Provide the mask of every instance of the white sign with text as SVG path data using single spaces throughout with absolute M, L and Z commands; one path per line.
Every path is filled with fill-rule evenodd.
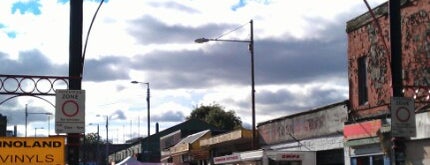
M 55 129 L 56 133 L 85 133 L 85 90 L 56 90 L 56 100 Z

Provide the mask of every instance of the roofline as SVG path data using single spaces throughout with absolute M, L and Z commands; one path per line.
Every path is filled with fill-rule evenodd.
M 342 105 L 348 106 L 349 102 L 349 100 L 345 100 L 338 102 L 331 104 L 330 104 L 323 106 L 311 109 L 310 110 L 297 113 L 281 117 L 270 120 L 263 122 L 258 123 L 257 127 L 258 126 L 273 122 L 286 119 L 289 118 L 291 118 L 302 115 L 313 113 L 337 106 Z
M 367 11 L 361 15 L 354 18 L 346 22 L 346 32 L 349 33 L 356 30 L 369 23 L 373 21 L 373 19 L 369 11 Z M 388 15 L 389 7 L 388 2 L 389 1 L 385 2 L 372 9 L 373 13 L 374 13 L 376 18 L 379 18 L 383 16 L 387 16 Z M 410 0 L 400 0 L 400 6 L 402 7 Z

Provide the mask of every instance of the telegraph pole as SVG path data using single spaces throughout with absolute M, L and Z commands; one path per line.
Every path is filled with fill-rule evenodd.
M 82 70 L 83 72 L 82 63 L 82 44 L 83 10 L 83 0 L 70 0 L 70 23 L 69 46 L 69 90 L 81 90 Z M 79 133 L 67 133 L 67 161 L 69 165 L 78 165 L 79 163 L 80 138 L 81 134 Z

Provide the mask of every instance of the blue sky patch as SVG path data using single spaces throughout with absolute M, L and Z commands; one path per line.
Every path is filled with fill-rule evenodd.
M 59 0 L 56 2 L 63 4 L 65 4 L 69 2 L 69 0 Z
M 248 1 L 252 1 L 250 0 L 239 0 L 239 2 L 231 7 L 232 10 L 235 11 L 238 9 L 243 7 L 246 6 L 247 2 Z M 252 0 L 257 2 L 260 3 L 267 5 L 270 3 L 270 0 Z
M 245 0 L 239 0 L 239 2 L 231 7 L 232 10 L 235 11 L 239 8 L 244 7 L 246 4 Z
M 12 14 L 19 11 L 21 15 L 22 14 L 31 13 L 35 15 L 40 15 L 41 13 L 41 9 L 40 11 L 41 3 L 40 5 L 39 0 L 30 0 L 32 1 L 24 2 L 17 2 L 12 5 Z
M 65 4 L 71 1 L 69 0 L 57 0 L 58 3 Z M 90 1 L 97 2 L 101 2 L 101 0 L 88 0 Z M 104 0 L 104 3 L 107 3 L 108 1 L 109 0 Z
M 7 34 L 9 38 L 16 38 L 16 32 L 8 32 Z
M 4 24 L 0 23 L 0 29 L 5 27 Z

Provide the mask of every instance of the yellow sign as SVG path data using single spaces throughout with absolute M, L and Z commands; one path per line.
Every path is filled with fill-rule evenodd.
M 65 164 L 65 137 L 30 137 L 26 138 L 22 137 L 0 137 L 0 164 L 3 165 L 57 165 L 61 165 Z

